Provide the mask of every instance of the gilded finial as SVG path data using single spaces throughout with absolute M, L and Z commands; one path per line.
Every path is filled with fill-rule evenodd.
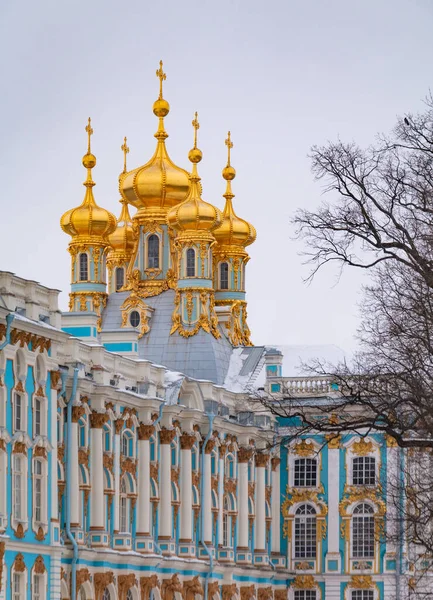
M 227 146 L 228 152 L 227 167 L 230 167 L 230 160 L 231 152 L 231 148 L 233 148 L 233 143 L 231 140 L 231 133 L 232 132 L 228 131 L 228 136 L 226 140 L 225 141 L 225 145 Z
M 163 62 L 164 61 L 160 60 L 160 65 L 159 69 L 156 70 L 156 74 L 160 81 L 160 83 L 159 100 L 163 99 L 163 83 L 166 79 L 166 73 L 164 73 L 163 68 Z
M 202 154 L 201 150 L 197 146 L 197 132 L 200 127 L 198 120 L 198 114 L 196 111 L 192 123 L 194 130 L 194 146 L 190 151 L 188 155 L 190 161 L 194 164 L 199 163 L 202 159 Z
M 93 133 L 93 129 L 91 126 L 91 119 L 89 116 L 87 125 L 85 128 L 86 133 L 87 131 L 88 137 L 88 144 L 87 153 L 90 154 L 91 154 L 91 136 Z
M 198 114 L 199 113 L 195 112 L 195 117 L 193 121 L 192 120 L 192 125 L 194 129 L 194 144 L 193 148 L 196 149 L 197 147 L 197 132 L 200 127 L 200 125 L 198 121 Z
M 222 171 L 223 178 L 228 182 L 234 179 L 236 175 L 236 171 L 231 165 L 231 150 L 233 147 L 233 143 L 231 140 L 231 133 L 232 132 L 228 131 L 227 139 L 225 141 L 225 145 L 227 146 L 228 154 L 227 163 L 226 167 Z M 227 188 L 226 194 L 231 194 L 231 189 L 229 184 Z
M 127 138 L 125 135 L 124 140 L 124 142 L 121 147 L 122 152 L 123 150 L 124 158 L 124 164 L 123 173 L 126 173 L 127 171 L 127 154 L 128 154 L 130 150 L 128 146 L 127 145 Z

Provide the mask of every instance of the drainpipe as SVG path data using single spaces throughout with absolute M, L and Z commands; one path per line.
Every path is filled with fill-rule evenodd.
M 11 325 L 15 315 L 12 313 L 8 313 L 6 316 L 6 329 L 5 340 L 0 346 L 0 350 L 4 349 L 9 343 L 10 345 L 11 333 Z
M 72 426 L 72 407 L 75 397 L 77 389 L 79 367 L 75 366 L 74 371 L 71 396 L 67 405 L 67 428 L 66 479 L 66 534 L 72 545 L 73 549 L 73 556 L 71 570 L 71 599 L 76 600 L 76 569 L 78 558 L 78 546 L 77 542 L 72 534 L 70 526 L 71 522 L 71 471 L 72 465 L 70 460 L 71 456 Z
M 209 569 L 206 574 L 205 587 L 205 591 L 204 600 L 208 600 L 208 585 L 209 579 L 213 571 L 213 567 L 214 561 L 213 556 L 206 544 L 204 538 L 204 520 L 206 516 L 204 509 L 204 483 L 203 483 L 200 490 L 201 500 L 202 519 L 201 520 L 201 542 L 209 558 Z M 215 417 L 213 414 L 205 413 L 209 420 L 209 430 L 202 447 L 202 477 L 204 476 L 205 456 L 205 450 L 207 443 L 212 435 L 213 429 L 213 422 Z M 208 517 L 212 519 L 212 512 Z

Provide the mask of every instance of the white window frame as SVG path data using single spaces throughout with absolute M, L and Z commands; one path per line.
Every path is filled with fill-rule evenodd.
M 12 521 L 13 528 L 15 529 L 20 522 L 26 530 L 28 517 L 27 510 L 27 479 L 28 463 L 27 456 L 23 454 L 12 454 Z M 16 487 L 17 483 L 16 460 L 20 460 L 21 469 L 19 475 L 21 476 L 20 481 L 21 481 L 19 495 Z M 20 511 L 17 515 L 17 508 L 19 502 Z
M 38 457 L 33 460 L 33 487 L 32 485 L 33 493 L 33 524 L 36 531 L 41 526 L 45 531 L 47 527 L 47 463 L 43 458 Z M 39 482 L 40 488 L 39 495 L 40 493 L 40 515 L 37 515 L 37 511 L 36 500 L 38 491 L 37 490 L 37 482 Z M 41 468 L 41 474 L 36 474 L 36 465 L 39 464 Z
M 8 457 L 6 451 L 0 448 L 0 531 L 4 531 L 6 529 L 8 520 L 7 509 L 7 465 Z
M 4 386 L 0 386 L 0 427 L 5 427 L 6 425 L 6 387 Z
M 163 253 L 162 243 L 161 236 L 154 232 L 148 234 L 145 240 L 145 269 L 161 269 L 161 261 Z M 158 251 L 158 266 L 154 267 L 149 266 L 149 240 L 152 236 L 156 236 L 158 240 L 159 244 Z
M 373 455 L 360 456 L 354 455 L 351 460 L 351 485 L 356 486 L 360 486 L 375 487 L 378 482 L 378 470 L 377 457 Z M 366 473 L 366 461 L 374 461 L 374 483 L 365 483 Z M 365 482 L 359 483 L 355 483 L 354 479 L 355 471 L 355 461 L 360 461 L 363 463 L 362 474 Z
M 128 484 L 126 479 L 124 475 L 120 481 L 119 492 L 119 533 L 124 534 L 131 534 L 130 511 L 130 499 L 128 496 Z
M 118 265 L 115 269 L 114 276 L 114 287 L 116 292 L 120 290 L 125 284 L 125 267 L 119 266 Z M 122 272 L 122 285 L 119 285 L 118 278 L 118 273 L 119 273 Z
M 318 487 L 319 467 L 317 458 L 313 457 L 302 457 L 296 456 L 293 460 L 293 487 L 310 489 L 314 489 Z M 304 484 L 296 483 L 296 468 L 298 461 L 301 465 L 302 461 L 304 465 L 304 481 L 307 481 L 307 466 L 311 464 L 311 465 L 315 464 L 315 483 L 310 485 Z M 312 463 L 308 463 L 309 460 Z
M 47 580 L 46 571 L 43 573 L 35 573 L 33 570 L 32 574 L 31 589 L 31 600 L 44 600 L 48 597 L 47 590 Z M 36 590 L 36 581 L 38 581 L 39 591 Z
M 317 561 L 318 556 L 317 521 L 317 509 L 312 505 L 308 503 L 302 503 L 297 506 L 294 512 L 293 527 L 293 560 Z M 296 544 L 297 538 L 297 521 L 301 522 L 302 519 L 312 519 L 314 523 L 312 530 L 313 534 L 314 534 L 315 550 L 314 556 L 297 556 Z M 297 511 L 304 507 L 313 511 L 300 514 Z M 306 530 L 301 537 L 304 541 L 308 538 Z
M 198 277 L 197 272 L 198 274 L 198 256 L 197 249 L 190 246 L 185 249 L 185 256 L 184 277 L 187 278 L 196 278 Z M 192 275 L 188 275 L 188 251 L 191 250 L 194 252 L 194 274 Z
M 231 267 L 230 262 L 226 260 L 222 261 L 218 264 L 218 288 L 222 291 L 229 291 L 230 289 Z M 222 289 L 222 285 L 221 280 L 222 282 L 221 273 L 221 268 L 223 264 L 227 264 L 227 287 Z
M 77 275 L 77 280 L 80 282 L 86 282 L 90 281 L 90 260 L 89 253 L 87 252 L 81 252 L 78 254 L 77 267 L 78 272 Z M 86 265 L 87 265 L 86 271 L 87 269 L 87 276 L 88 277 L 84 278 L 81 277 L 82 273 L 81 268 L 81 256 L 84 255 L 87 257 Z
M 27 432 L 27 422 L 26 417 L 27 409 L 26 394 L 12 390 L 13 398 L 13 405 L 12 409 L 13 423 L 13 432 Z M 20 401 L 19 407 L 20 405 L 19 427 L 17 427 L 17 402 L 18 398 Z
M 11 584 L 12 600 L 25 600 L 26 596 L 26 571 L 22 572 L 18 572 L 13 569 L 11 576 Z
M 375 524 L 375 511 L 374 507 L 370 504 L 366 502 L 361 502 L 356 504 L 353 508 L 351 512 L 351 523 L 350 556 L 351 560 L 368 560 L 374 562 L 376 554 Z M 373 534 L 372 545 L 373 551 L 372 555 L 367 556 L 363 554 L 361 555 L 355 554 L 354 525 L 354 518 L 363 518 L 363 540 L 365 537 L 365 518 L 371 518 L 373 526 Z M 355 513 L 355 510 L 361 506 L 367 506 L 371 511 L 360 513 Z M 364 546 L 364 541 L 362 545 Z

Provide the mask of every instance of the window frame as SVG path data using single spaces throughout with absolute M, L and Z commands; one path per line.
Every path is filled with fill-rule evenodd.
M 317 458 L 303 457 L 296 457 L 293 461 L 293 487 L 308 488 L 317 488 L 318 484 L 318 462 Z M 303 464 L 305 470 L 302 475 L 300 468 Z M 314 464 L 314 469 L 310 468 L 310 472 L 308 472 L 308 467 L 312 467 Z M 311 483 L 307 483 L 310 478 Z M 314 475 L 314 484 L 313 481 L 313 473 Z M 301 482 L 302 479 L 304 483 Z
M 351 463 L 351 484 L 355 486 L 364 486 L 373 487 L 377 485 L 377 461 L 376 456 L 367 455 L 365 456 L 353 456 Z M 355 482 L 355 465 L 357 465 L 356 471 L 359 481 Z M 371 474 L 373 473 L 375 481 L 371 482 Z M 359 468 L 358 465 L 362 465 L 362 468 Z M 370 481 L 366 482 L 368 478 Z
M 151 233 L 146 239 L 146 269 L 160 269 L 161 259 L 161 241 L 160 236 L 155 233 Z M 151 244 L 155 244 L 153 248 L 151 248 Z M 151 257 L 151 249 L 154 253 Z
M 26 414 L 26 407 L 25 396 L 23 393 L 13 390 L 13 409 L 12 413 L 13 419 L 13 432 L 21 432 L 26 431 L 26 422 L 25 418 Z M 16 402 L 19 398 L 19 404 Z M 20 416 L 17 415 L 18 411 Z M 17 409 L 19 405 L 19 411 Z M 19 419 L 19 424 L 17 420 L 17 419 Z
M 89 281 L 89 256 L 87 252 L 80 252 L 78 256 L 78 281 L 83 282 Z M 81 260 L 85 258 L 85 260 Z M 85 261 L 85 265 L 84 264 Z
M 230 270 L 229 263 L 226 261 L 222 261 L 224 262 L 219 263 L 218 276 L 219 274 L 219 289 L 225 291 L 230 289 L 229 280 L 229 276 Z M 224 285 L 223 287 L 223 278 L 222 267 L 225 265 L 227 268 L 226 273 L 224 274 L 227 278 L 225 287 Z
M 33 459 L 32 478 L 33 482 L 32 489 L 33 524 L 35 529 L 42 526 L 44 531 L 47 526 L 47 502 L 48 498 L 47 493 L 47 465 L 45 460 L 38 457 L 38 458 Z M 40 482 L 40 488 L 39 495 L 40 493 L 39 519 L 37 513 L 38 508 L 36 500 L 37 496 L 36 481 Z M 36 465 L 40 464 L 40 473 L 36 474 Z
M 25 583 L 25 573 L 19 572 L 13 569 L 11 581 L 12 600 L 24 600 L 26 596 Z M 16 584 L 18 583 L 18 589 L 16 589 Z
M 125 283 L 125 269 L 126 268 L 117 266 L 115 270 L 114 285 L 116 293 L 117 292 L 123 288 Z M 120 273 L 122 273 L 121 281 L 121 285 L 120 283 L 118 275 Z
M 317 511 L 311 504 L 305 503 L 299 505 L 296 509 L 294 515 L 293 557 L 294 559 L 317 560 Z M 308 552 L 309 548 L 314 548 L 314 550 L 311 554 Z M 300 525 L 303 524 L 304 526 L 300 531 Z M 300 512 L 302 508 L 306 512 Z
M 375 535 L 375 510 L 371 505 L 365 502 L 361 502 L 353 508 L 351 518 L 351 540 L 350 555 L 352 559 L 369 559 L 374 560 L 375 556 L 375 546 L 376 542 Z M 365 512 L 355 512 L 362 507 Z M 370 553 L 364 552 L 368 546 Z M 368 535 L 371 535 L 371 540 L 367 539 Z M 364 510 L 366 506 L 369 510 Z M 355 523 L 357 530 L 355 532 Z
M 188 247 L 185 252 L 185 277 L 189 278 L 193 278 L 197 277 L 196 272 L 197 272 L 196 257 L 196 252 L 195 248 Z

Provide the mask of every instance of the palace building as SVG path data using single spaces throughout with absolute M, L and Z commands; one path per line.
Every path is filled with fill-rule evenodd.
M 82 162 L 86 172 L 84 200 L 61 216 L 61 227 L 68 236 L 71 271 L 69 312 L 58 311 L 58 291 L 1 270 L 0 276 L 0 600 L 383 600 L 396 596 L 406 551 L 385 536 L 391 507 L 387 501 L 387 485 L 396 472 L 400 450 L 381 434 L 371 432 L 366 438 L 351 434 L 330 439 L 313 432 L 297 435 L 297 420 L 277 419 L 256 403 L 261 393 L 328 403 L 336 392 L 326 379 L 286 377 L 282 352 L 276 348 L 254 346 L 248 324 L 245 282 L 249 245 L 256 241 L 255 227 L 237 215 L 232 186 L 236 173 L 231 163 L 232 137 L 227 136 L 228 161 L 222 172 L 225 188 L 222 210 L 202 198 L 197 112 L 193 121 L 193 143 L 185 169 L 174 164 L 167 153 L 165 120 L 171 107 L 163 95 L 164 70 L 158 68 L 159 95 L 153 106 L 157 124 L 155 152 L 147 163 L 129 170 L 127 139 L 123 142 L 124 168 L 119 177 L 120 205 L 115 215 L 97 203 L 93 190 L 92 122 L 87 122 L 87 150 Z

